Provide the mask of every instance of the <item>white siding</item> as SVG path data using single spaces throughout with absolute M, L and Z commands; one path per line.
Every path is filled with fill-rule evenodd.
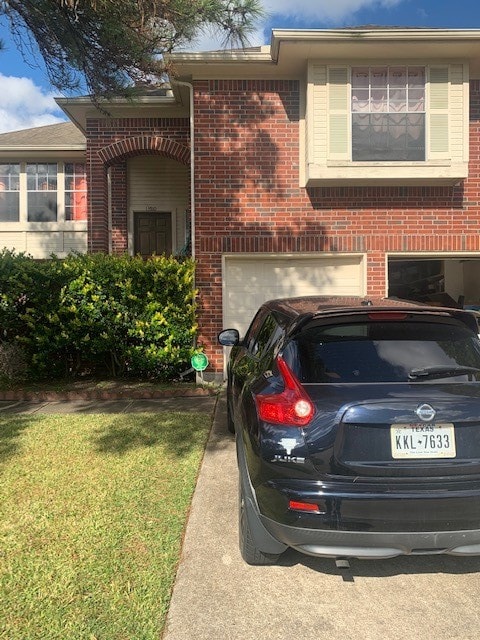
M 185 213 L 189 205 L 189 167 L 171 159 L 154 156 L 141 156 L 128 160 L 128 194 L 130 218 L 133 219 L 133 212 L 155 211 L 172 213 L 173 241 L 174 252 L 179 250 L 185 245 L 185 238 L 186 222 Z
M 468 71 L 466 65 L 457 64 L 450 67 L 450 103 L 449 110 L 451 122 L 450 123 L 450 150 L 452 161 L 461 162 L 468 159 L 468 125 L 469 109 L 468 100 L 469 94 Z
M 65 253 L 76 252 L 83 253 L 87 252 L 87 232 L 64 232 L 63 235 L 64 244 L 63 249 Z
M 5 248 L 11 251 L 15 251 L 19 253 L 22 253 L 26 251 L 26 232 L 0 232 L 0 250 Z
M 60 257 L 64 257 L 73 251 L 83 253 L 87 251 L 87 231 L 72 231 L 66 232 L 54 230 L 46 230 L 44 231 L 26 231 L 10 232 L 6 231 L 0 232 L 0 250 L 4 248 L 21 253 L 25 252 L 38 259 L 42 259 L 49 258 L 52 252 Z
M 60 257 L 64 257 L 74 251 L 83 252 L 87 252 L 87 232 L 81 232 L 43 231 L 31 231 L 26 233 L 26 252 L 36 258 L 48 258 L 53 253 Z
M 63 234 L 56 232 L 28 232 L 27 237 L 27 253 L 28 253 L 35 257 L 42 257 L 43 255 L 48 256 L 53 253 L 57 255 L 63 253 Z
M 313 158 L 315 163 L 325 163 L 327 156 L 327 138 L 328 134 L 327 123 L 327 117 L 328 111 L 327 104 L 326 81 L 326 66 L 314 63 L 309 67 L 310 79 L 309 86 L 312 92 L 313 107 L 310 114 L 307 109 L 307 115 L 310 119 L 308 130 L 311 137 L 308 142 L 309 155 Z

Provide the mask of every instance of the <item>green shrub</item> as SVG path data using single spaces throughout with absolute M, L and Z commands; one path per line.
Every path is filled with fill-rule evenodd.
M 0 382 L 5 383 L 12 383 L 19 382 L 25 379 L 27 372 L 27 364 L 24 351 L 16 342 L 0 342 Z
M 76 376 L 91 373 L 161 379 L 172 379 L 185 369 L 192 354 L 196 330 L 195 317 L 195 295 L 193 290 L 194 264 L 190 259 L 180 261 L 172 257 L 154 257 L 145 261 L 138 257 L 103 255 L 72 255 L 63 260 L 56 258 L 46 261 L 36 261 L 24 255 L 5 251 L 0 254 L 0 325 L 4 341 L 16 341 L 22 345 L 27 357 L 30 378 Z

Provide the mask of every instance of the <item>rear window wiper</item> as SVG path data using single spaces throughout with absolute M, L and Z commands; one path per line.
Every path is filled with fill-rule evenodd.
M 412 369 L 409 373 L 408 378 L 413 381 L 436 378 L 453 377 L 461 375 L 478 373 L 480 372 L 480 368 L 464 366 L 438 365 L 429 367 L 419 368 Z

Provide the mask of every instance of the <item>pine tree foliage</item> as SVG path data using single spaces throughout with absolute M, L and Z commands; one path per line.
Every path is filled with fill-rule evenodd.
M 33 48 L 32 42 L 36 43 L 45 63 L 50 82 L 58 89 L 65 92 L 77 91 L 83 84 L 94 97 L 125 94 L 125 88 L 134 84 L 161 77 L 165 70 L 164 54 L 185 46 L 205 29 L 213 28 L 222 33 L 225 45 L 245 46 L 257 20 L 264 15 L 260 0 L 0 0 L 0 15 L 6 18 L 13 36 L 27 61 Z

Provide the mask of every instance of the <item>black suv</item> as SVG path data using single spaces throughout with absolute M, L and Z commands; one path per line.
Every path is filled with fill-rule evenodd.
M 272 564 L 288 546 L 313 556 L 387 558 L 403 554 L 444 553 L 462 555 L 480 555 L 480 346 L 477 312 L 425 306 L 398 300 L 312 297 L 275 300 L 263 304 L 242 340 L 235 328 L 220 332 L 220 344 L 233 347 L 228 367 L 228 418 L 230 431 L 235 431 L 240 475 L 240 547 L 245 562 L 252 564 Z

